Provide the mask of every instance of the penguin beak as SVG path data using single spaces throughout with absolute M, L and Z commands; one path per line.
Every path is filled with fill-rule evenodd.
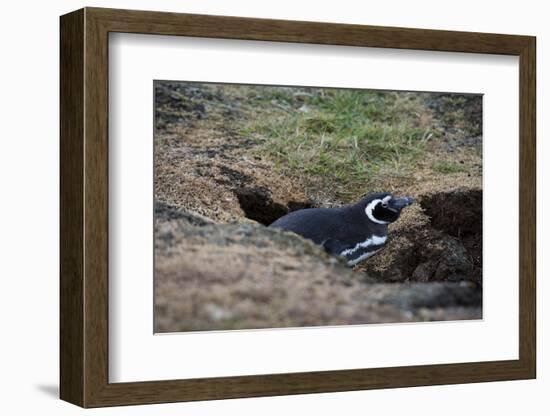
M 389 207 L 396 210 L 400 210 L 410 205 L 415 201 L 412 197 L 403 197 L 401 198 L 392 198 L 389 202 Z

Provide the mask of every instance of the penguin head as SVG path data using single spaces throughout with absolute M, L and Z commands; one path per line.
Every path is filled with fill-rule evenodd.
M 399 218 L 402 209 L 412 204 L 414 201 L 412 197 L 395 197 L 389 193 L 377 193 L 375 194 L 371 194 L 361 200 L 359 204 L 370 221 L 379 224 L 388 224 L 394 222 Z

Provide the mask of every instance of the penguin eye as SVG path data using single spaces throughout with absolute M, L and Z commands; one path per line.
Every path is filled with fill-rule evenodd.
M 387 208 L 388 207 L 388 203 L 386 202 L 382 202 L 382 204 L 381 204 L 383 208 Z

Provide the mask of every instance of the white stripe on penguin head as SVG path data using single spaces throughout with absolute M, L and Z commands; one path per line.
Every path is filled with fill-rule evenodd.
M 386 203 L 387 202 L 391 199 L 391 195 L 389 195 L 382 199 L 376 199 L 372 201 L 366 206 L 365 211 L 366 214 L 369 219 L 373 222 L 379 224 L 386 225 L 390 223 L 388 222 L 376 219 L 373 214 L 373 211 L 377 204 L 382 202 Z

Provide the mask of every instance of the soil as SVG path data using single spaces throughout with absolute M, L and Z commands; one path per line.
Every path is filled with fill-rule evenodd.
M 459 188 L 452 191 L 438 192 L 420 195 L 418 205 L 403 214 L 403 219 L 390 228 L 391 243 L 378 255 L 357 267 L 366 272 L 370 277 L 380 281 L 415 281 L 422 282 L 443 281 L 456 282 L 467 281 L 475 283 L 481 288 L 482 251 L 481 196 L 481 189 Z
M 480 319 L 482 315 L 481 138 L 480 107 L 472 106 L 454 119 L 446 116 L 454 103 L 447 95 L 434 96 L 426 106 L 433 119 L 446 133 L 408 179 L 397 178 L 381 173 L 380 186 L 393 194 L 413 196 L 418 202 L 404 211 L 400 220 L 390 226 L 389 243 L 379 254 L 351 269 L 310 242 L 294 234 L 264 227 L 290 211 L 311 207 L 341 205 L 327 184 L 304 180 L 255 151 L 255 143 L 240 132 L 240 122 L 250 116 L 244 103 L 238 99 L 226 100 L 222 90 L 214 85 L 157 82 L 155 86 L 156 107 L 155 160 L 155 331 L 163 332 L 444 320 Z M 480 167 L 477 171 L 435 176 L 430 167 L 434 161 L 449 158 Z
M 365 283 L 361 274 L 350 269 L 339 259 L 328 255 L 318 246 L 296 235 L 265 227 L 257 223 L 216 224 L 190 214 L 168 215 L 166 206 L 157 205 L 156 237 L 155 316 L 155 332 L 167 332 L 278 327 L 291 327 L 465 319 L 479 319 L 481 294 L 475 284 L 439 282 L 430 284 L 418 283 L 405 284 L 377 283 Z

